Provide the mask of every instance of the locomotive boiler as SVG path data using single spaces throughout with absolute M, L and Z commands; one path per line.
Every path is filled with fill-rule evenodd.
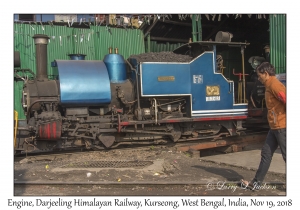
M 144 54 L 131 56 L 126 60 L 115 51 L 106 55 L 103 60 L 55 60 L 52 65 L 57 68 L 58 79 L 52 80 L 47 77 L 47 46 L 49 37 L 37 34 L 33 37 L 36 49 L 36 64 L 37 70 L 36 77 L 32 80 L 25 80 L 22 97 L 22 103 L 28 124 L 22 128 L 28 132 L 28 137 L 17 145 L 28 145 L 33 150 L 50 150 L 74 148 L 112 148 L 122 144 L 128 145 L 139 144 L 161 144 L 171 141 L 176 142 L 218 138 L 222 136 L 228 136 L 239 135 L 243 130 L 242 121 L 246 119 L 248 114 L 248 102 L 236 103 L 234 82 L 225 78 L 221 72 L 216 53 L 216 46 L 228 45 L 228 43 L 216 42 L 196 42 L 187 44 L 163 56 L 159 56 L 159 61 L 150 56 L 145 59 Z M 230 46 L 245 47 L 248 43 L 237 43 L 231 42 Z

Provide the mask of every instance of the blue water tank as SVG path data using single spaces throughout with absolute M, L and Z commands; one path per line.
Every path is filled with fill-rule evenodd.
M 60 101 L 63 106 L 97 106 L 110 104 L 111 100 L 111 93 L 109 77 L 108 75 L 106 66 L 103 61 L 96 61 L 74 60 L 56 60 L 59 75 L 60 95 Z
M 123 83 L 125 82 L 127 78 L 126 73 L 126 64 L 124 59 L 122 55 L 116 54 L 108 54 L 104 57 L 103 61 L 107 67 L 108 73 L 111 83 Z

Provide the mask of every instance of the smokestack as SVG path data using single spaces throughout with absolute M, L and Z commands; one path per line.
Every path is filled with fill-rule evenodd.
M 47 46 L 49 37 L 46 35 L 41 34 L 37 34 L 33 36 L 36 48 L 36 70 L 37 80 L 46 80 L 48 79 L 47 74 Z

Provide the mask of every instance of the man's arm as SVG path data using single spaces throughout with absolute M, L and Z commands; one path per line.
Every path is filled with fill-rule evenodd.
M 280 83 L 278 83 L 272 87 L 273 93 L 276 98 L 283 103 L 286 104 L 286 88 L 283 84 L 279 82 Z

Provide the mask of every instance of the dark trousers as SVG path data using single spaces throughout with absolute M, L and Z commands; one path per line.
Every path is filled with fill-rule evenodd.
M 255 177 L 252 181 L 252 183 L 256 183 L 259 185 L 262 183 L 269 169 L 273 155 L 279 144 L 281 150 L 282 156 L 285 162 L 286 162 L 286 129 L 282 129 L 274 130 L 271 129 L 268 133 L 267 137 L 261 152 L 261 161 L 259 165 L 259 167 L 256 173 Z

